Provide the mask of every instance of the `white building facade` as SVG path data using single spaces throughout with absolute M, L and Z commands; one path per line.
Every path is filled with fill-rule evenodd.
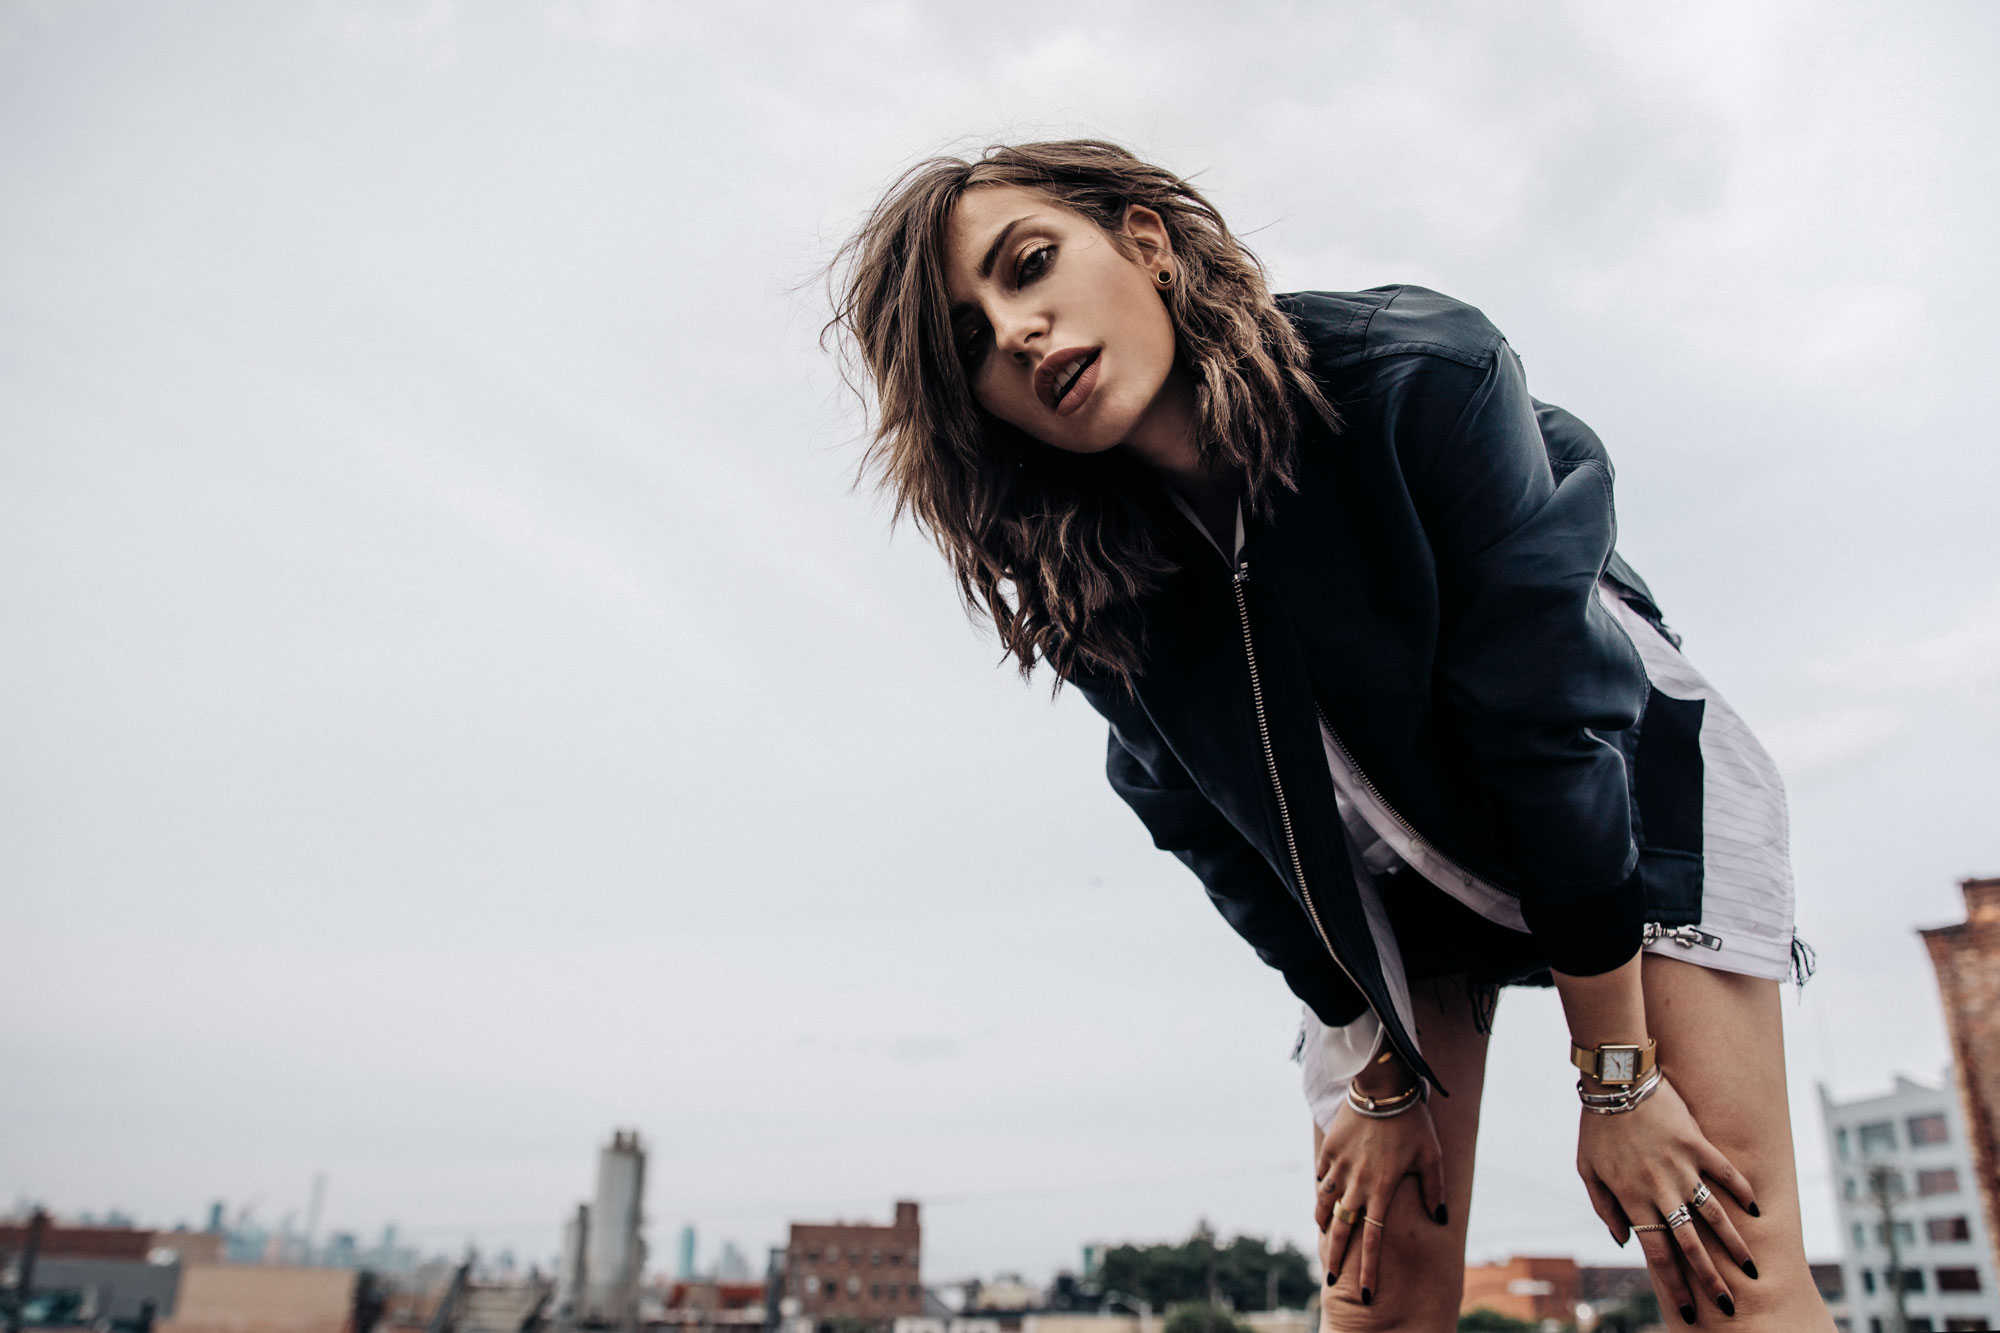
M 1909 1333 L 2000 1329 L 2000 1274 L 1996 1274 L 1992 1241 L 1987 1233 L 1955 1086 L 1931 1087 L 1897 1076 L 1895 1090 L 1884 1096 L 1836 1104 L 1822 1085 L 1820 1092 L 1841 1234 L 1848 1317 L 1842 1324 L 1854 1333 L 1896 1333 L 1890 1241 L 1902 1274 Z

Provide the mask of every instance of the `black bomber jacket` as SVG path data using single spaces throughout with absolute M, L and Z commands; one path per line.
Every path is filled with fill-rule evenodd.
M 1110 722 L 1108 778 L 1155 838 L 1197 873 L 1220 912 L 1327 1025 L 1346 1024 L 1370 1006 L 1418 1072 L 1432 1076 L 1398 1017 L 1362 910 L 1318 725 L 1321 715 L 1370 782 L 1411 830 L 1457 864 L 1515 895 L 1539 951 L 1556 971 L 1590 975 L 1621 965 L 1640 947 L 1643 923 L 1698 921 L 1701 878 L 1699 704 L 1651 692 L 1635 647 L 1594 595 L 1601 574 L 1656 625 L 1660 614 L 1643 582 L 1616 556 L 1611 464 L 1597 436 L 1573 415 L 1530 398 L 1517 355 L 1477 309 L 1422 288 L 1402 285 L 1359 293 L 1297 293 L 1277 298 L 1311 347 L 1313 373 L 1342 422 L 1336 432 L 1302 411 L 1295 490 L 1275 487 L 1267 517 L 1247 515 L 1244 548 L 1232 573 L 1177 510 L 1160 504 L 1154 521 L 1178 568 L 1141 602 L 1142 663 L 1130 686 L 1080 673 L 1071 680 Z

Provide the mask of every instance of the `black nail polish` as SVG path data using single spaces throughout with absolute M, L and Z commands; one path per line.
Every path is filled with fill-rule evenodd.
M 1756 1267 L 1753 1261 L 1747 1260 L 1742 1262 L 1741 1266 L 1746 1275 L 1753 1280 L 1757 1280 L 1759 1275 Z
M 1690 1304 L 1684 1304 L 1680 1306 L 1680 1313 L 1685 1323 L 1692 1325 L 1695 1323 L 1696 1313 L 1694 1306 Z
M 1448 1214 L 1446 1206 L 1440 1203 L 1436 1209 L 1434 1215 L 1436 1223 L 1441 1226 L 1448 1225 Z
M 1326 1277 L 1326 1285 L 1330 1287 L 1335 1285 L 1337 1280 L 1337 1274 L 1333 1272 L 1329 1272 Z
M 1735 1313 L 1735 1307 L 1732 1298 L 1726 1294 L 1716 1297 L 1717 1303 L 1726 1315 L 1733 1317 Z
M 1758 1206 L 1755 1202 L 1751 1202 L 1746 1207 L 1746 1212 L 1753 1218 L 1761 1218 L 1761 1212 Z
M 1364 1286 L 1361 1290 L 1361 1301 L 1364 1306 L 1372 1305 L 1372 1291 L 1368 1288 Z

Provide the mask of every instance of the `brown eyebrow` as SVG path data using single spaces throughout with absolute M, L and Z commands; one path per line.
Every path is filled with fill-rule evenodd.
M 978 275 L 983 280 L 990 276 L 1000 251 L 1015 228 L 1021 223 L 1031 220 L 1035 215 L 1024 215 L 1009 222 L 1002 228 L 986 252 L 978 268 Z

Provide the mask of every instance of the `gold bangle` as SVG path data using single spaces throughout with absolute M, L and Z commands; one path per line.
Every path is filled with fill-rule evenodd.
M 1408 1088 L 1385 1097 L 1371 1097 L 1361 1092 L 1350 1083 L 1347 1094 L 1348 1103 L 1364 1116 L 1385 1117 L 1405 1110 L 1423 1095 L 1424 1083 L 1420 1080 Z

